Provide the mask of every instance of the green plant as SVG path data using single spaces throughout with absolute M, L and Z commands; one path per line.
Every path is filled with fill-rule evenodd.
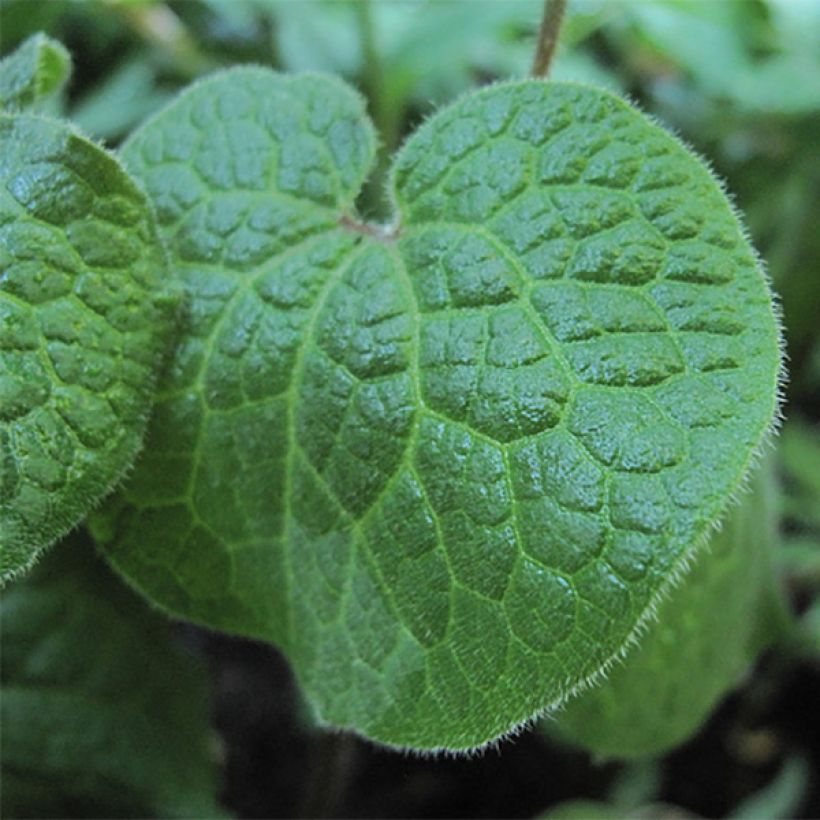
M 0 221 L 2 236 L 2 397 L 0 440 L 3 467 L 2 485 L 0 577 L 6 578 L 30 567 L 39 552 L 76 525 L 122 476 L 137 454 L 152 401 L 155 378 L 171 327 L 171 304 L 163 285 L 165 258 L 146 199 L 115 159 L 63 123 L 23 113 L 0 113 L 0 143 L 2 147 Z M 2 63 L 0 102 L 7 111 L 36 102 L 60 86 L 68 56 L 56 45 L 38 37 Z
M 659 606 L 657 620 L 637 647 L 628 654 L 625 662 L 613 668 L 605 683 L 572 699 L 548 726 L 555 734 L 605 757 L 650 757 L 677 746 L 693 734 L 725 691 L 730 690 L 761 650 L 772 643 L 785 626 L 781 598 L 773 582 L 770 545 L 777 542 L 773 473 L 769 464 L 754 476 L 754 486 L 711 539 L 707 553 Z
M 221 817 L 215 798 L 217 777 L 211 733 L 207 723 L 207 682 L 202 668 L 170 643 L 167 619 L 151 611 L 97 560 L 86 536 L 74 534 L 61 543 L 24 579 L 6 591 L 1 606 L 3 646 L 2 689 L 0 708 L 3 730 L 3 814 L 7 817 L 118 816 Z
M 116 160 L 62 122 L 21 112 L 0 117 L 0 232 L 3 236 L 0 526 L 3 576 L 12 577 L 92 510 L 133 463 L 130 478 L 87 521 L 102 554 L 147 600 L 179 618 L 276 643 L 287 654 L 320 719 L 386 743 L 424 750 L 466 750 L 491 741 L 594 684 L 625 653 L 690 562 L 698 563 L 677 594 L 707 595 L 710 571 L 753 635 L 767 579 L 764 543 L 731 536 L 707 549 L 710 535 L 739 491 L 775 415 L 780 361 L 779 330 L 768 285 L 735 214 L 708 168 L 674 138 L 611 92 L 538 78 L 501 83 L 467 95 L 430 118 L 393 158 L 386 193 L 393 214 L 386 226 L 363 222 L 355 208 L 378 144 L 361 97 L 335 78 L 238 67 L 197 82 L 130 136 Z M 30 50 L 60 51 L 42 39 L 2 65 L 11 87 L 46 92 L 57 85 Z M 718 670 L 685 720 L 689 732 L 760 647 L 752 638 L 727 668 Z M 708 606 L 698 603 L 675 639 L 703 641 Z M 143 453 L 134 460 L 151 401 L 153 410 Z M 762 570 L 752 586 L 744 576 L 760 551 Z M 23 97 L 15 91 L 4 98 L 10 112 Z

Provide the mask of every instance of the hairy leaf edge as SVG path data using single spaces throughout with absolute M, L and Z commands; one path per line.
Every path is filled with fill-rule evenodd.
M 340 726 L 326 721 L 317 705 L 308 697 L 307 702 L 317 723 L 325 730 L 335 732 L 350 732 L 372 743 L 418 757 L 471 757 L 499 747 L 502 742 L 513 739 L 556 711 L 568 700 L 604 681 L 615 664 L 622 662 L 657 620 L 659 607 L 683 581 L 700 552 L 708 547 L 712 534 L 720 529 L 729 511 L 738 505 L 749 488 L 750 475 L 761 461 L 783 423 L 782 409 L 787 378 L 785 340 L 780 302 L 774 292 L 764 261 L 753 245 L 749 232 L 724 180 L 716 174 L 711 164 L 678 134 L 654 117 L 643 112 L 635 102 L 602 88 L 581 82 L 557 82 L 535 78 L 514 78 L 488 84 L 477 90 L 468 90 L 443 106 L 430 112 L 425 119 L 405 140 L 392 156 L 384 193 L 393 215 L 385 225 L 365 225 L 383 242 L 390 244 L 401 234 L 403 217 L 396 192 L 397 159 L 408 143 L 429 127 L 433 116 L 469 97 L 482 96 L 503 87 L 529 84 L 570 86 L 592 91 L 607 97 L 621 107 L 634 111 L 660 130 L 703 166 L 726 200 L 736 227 L 751 251 L 771 306 L 778 360 L 775 372 L 775 387 L 766 423 L 758 430 L 756 444 L 750 451 L 720 512 L 693 540 L 671 568 L 669 576 L 652 597 L 620 648 L 605 660 L 597 670 L 572 686 L 531 715 L 514 724 L 506 731 L 481 743 L 458 748 L 442 747 L 418 748 L 389 743 L 366 735 L 353 726 Z M 337 76 L 322 72 L 303 72 L 288 74 L 256 64 L 247 64 L 214 72 L 192 83 L 174 100 L 146 120 L 125 142 L 123 148 L 156 119 L 177 107 L 188 93 L 218 78 L 233 74 L 275 75 L 281 77 L 313 77 L 322 78 L 357 94 L 363 105 L 364 122 L 373 139 L 371 155 L 359 185 L 364 184 L 373 168 L 378 140 L 362 94 Z M 140 586 L 119 569 L 112 556 L 102 555 L 128 585 L 149 601 L 150 605 L 173 619 L 193 623 L 210 631 L 269 642 L 268 636 L 219 630 L 200 620 L 182 617 L 171 609 L 151 599 Z M 343 221 L 345 216 L 355 216 L 354 204 L 359 190 L 343 204 L 349 209 L 341 212 L 340 228 L 351 230 Z M 288 661 L 298 681 L 300 672 Z M 92 527 L 92 535 L 98 540 Z
M 170 278 L 170 261 L 166 247 L 158 232 L 156 210 L 142 183 L 133 176 L 115 152 L 83 132 L 76 124 L 70 121 L 36 113 L 0 110 L 0 121 L 24 118 L 37 120 L 62 127 L 77 139 L 101 152 L 106 161 L 112 162 L 123 175 L 139 197 L 146 210 L 156 250 L 162 261 L 166 290 L 157 294 L 157 299 L 169 313 L 168 321 L 171 330 L 164 350 L 154 365 L 149 382 L 146 387 L 146 395 L 150 397 L 139 420 L 139 431 L 135 446 L 131 447 L 124 464 L 108 483 L 105 491 L 91 500 L 86 499 L 86 513 L 64 529 L 58 537 L 34 550 L 26 563 L 11 570 L 0 572 L 0 589 L 26 575 L 46 552 L 58 542 L 82 526 L 84 521 L 121 485 L 125 483 L 144 447 L 147 429 L 152 414 L 157 384 L 164 370 L 176 340 L 176 317 L 184 297 L 183 291 Z
M 713 521 L 706 525 L 673 565 L 668 577 L 653 596 L 620 648 L 602 663 L 598 669 L 529 717 L 512 726 L 507 732 L 476 746 L 455 749 L 445 748 L 418 749 L 374 740 L 365 735 L 360 735 L 377 744 L 421 757 L 434 757 L 440 755 L 457 758 L 483 754 L 488 749 L 497 749 L 502 742 L 514 739 L 561 708 L 564 703 L 605 681 L 614 665 L 625 661 L 631 649 L 640 645 L 641 639 L 654 624 L 659 622 L 658 609 L 683 582 L 701 552 L 709 550 L 712 535 L 722 529 L 723 523 L 730 511 L 739 506 L 744 495 L 749 492 L 751 475 L 760 465 L 768 449 L 774 450 L 774 441 L 784 422 L 783 409 L 788 373 L 782 305 L 774 290 L 765 262 L 753 243 L 750 233 L 724 179 L 718 175 L 709 161 L 696 150 L 676 131 L 655 117 L 644 112 L 636 102 L 627 96 L 621 96 L 609 90 L 586 83 L 571 81 L 558 82 L 540 78 L 514 78 L 490 83 L 477 90 L 468 90 L 443 106 L 430 112 L 422 123 L 410 133 L 393 155 L 385 186 L 385 193 L 394 216 L 385 228 L 397 237 L 402 231 L 402 214 L 396 186 L 397 160 L 409 142 L 431 127 L 431 120 L 442 110 L 458 104 L 467 97 L 480 97 L 509 86 L 557 84 L 593 91 L 614 101 L 619 107 L 634 111 L 668 136 L 682 149 L 703 166 L 726 200 L 736 227 L 751 251 L 770 303 L 778 354 L 773 395 L 767 422 L 758 431 L 756 444 L 750 451 L 721 510 Z M 336 727 L 324 722 L 319 712 L 315 715 L 324 728 L 358 732 L 350 727 Z

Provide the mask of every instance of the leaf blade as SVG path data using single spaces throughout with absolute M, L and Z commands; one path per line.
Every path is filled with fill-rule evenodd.
M 656 622 L 650 625 L 639 647 L 632 649 L 600 684 L 570 700 L 557 717 L 556 734 L 601 756 L 621 758 L 644 757 L 662 754 L 685 741 L 698 730 L 721 699 L 735 686 L 760 652 L 773 642 L 782 619 L 782 601 L 772 576 L 771 557 L 777 543 L 774 477 L 769 462 L 753 480 L 753 489 L 742 498 L 738 507 L 730 512 L 723 526 L 697 554 L 695 566 L 659 606 Z
M 170 643 L 167 623 L 119 583 L 94 554 L 87 536 L 75 534 L 55 548 L 28 577 L 5 592 L 1 606 L 4 655 L 1 704 L 3 733 L 2 766 L 4 782 L 2 805 L 4 814 L 24 817 L 78 813 L 93 816 L 144 813 L 178 817 L 222 816 L 216 802 L 216 773 L 210 746 L 206 684 L 202 668 Z
M 266 476 L 268 521 L 258 512 L 244 520 L 215 492 L 180 504 L 209 519 L 212 536 L 168 547 L 168 527 L 160 526 L 166 546 L 150 559 L 139 557 L 146 527 L 160 505 L 148 497 L 124 499 L 107 536 L 109 559 L 153 597 L 185 616 L 282 645 L 323 720 L 389 743 L 417 748 L 471 748 L 493 739 L 563 698 L 617 655 L 737 488 L 775 412 L 779 336 L 767 284 L 724 195 L 705 168 L 677 142 L 613 95 L 578 86 L 522 81 L 481 90 L 433 117 L 396 157 L 391 191 L 400 217 L 390 231 L 360 231 L 348 210 L 356 194 L 312 200 L 314 216 L 328 219 L 322 244 L 343 243 L 301 319 L 276 424 L 244 427 L 209 441 L 216 454 L 234 451 L 242 435 L 280 461 Z M 196 290 L 224 281 L 206 258 L 220 243 L 178 241 L 193 211 L 174 203 L 171 169 L 134 168 L 157 199 L 178 268 Z M 242 90 L 224 74 L 184 97 L 191 110 Z M 294 152 L 309 135 L 278 123 L 282 138 L 267 139 L 269 163 Z M 159 131 L 183 128 L 169 109 L 137 139 L 158 158 Z M 206 484 L 224 489 L 243 461 L 218 456 Z M 256 73 L 257 100 L 281 96 L 282 77 Z M 225 367 L 212 386 L 240 406 L 242 391 Z M 283 270 L 274 252 L 259 264 L 271 267 L 267 290 L 281 289 Z M 238 535 L 252 518 L 259 523 L 252 562 Z M 198 143 L 181 129 L 177 154 L 188 157 Z M 267 173 L 267 198 L 278 201 L 282 177 Z M 215 554 L 224 556 L 206 580 L 198 564 Z M 282 321 L 290 307 L 272 303 L 267 321 Z M 146 566 L 158 556 L 185 579 Z M 256 126 L 265 117 L 249 103 L 243 118 Z M 344 121 L 363 120 L 362 107 L 350 103 Z M 239 559 L 253 568 L 229 580 Z M 250 482 L 240 495 L 263 498 Z M 267 377 L 278 385 L 284 370 L 274 368 Z M 143 484 L 161 471 L 146 469 Z
M 41 551 L 79 522 L 123 475 L 139 448 L 151 402 L 154 382 L 171 330 L 173 302 L 161 279 L 166 264 L 147 200 L 112 157 L 61 123 L 26 115 L 0 115 L 0 237 L 2 241 L 0 360 L 0 444 L 3 466 L 0 478 L 0 579 L 4 580 L 30 567 Z

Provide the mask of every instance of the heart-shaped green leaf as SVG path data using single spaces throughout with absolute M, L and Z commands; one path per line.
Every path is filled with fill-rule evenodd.
M 708 546 L 700 551 L 695 567 L 660 606 L 640 645 L 614 666 L 602 684 L 571 699 L 546 728 L 601 756 L 630 758 L 660 755 L 683 742 L 700 727 L 711 711 L 785 623 L 783 606 L 773 582 L 770 554 L 777 537 L 772 464 L 754 477 L 754 492 L 746 494 Z
M 171 301 L 163 295 L 165 259 L 147 201 L 114 158 L 61 123 L 30 116 L 0 115 L 0 581 L 30 566 L 40 551 L 79 522 L 123 474 L 139 448 L 151 402 L 155 378 L 171 329 Z
M 123 154 L 156 203 L 175 272 L 190 294 L 186 328 L 162 391 L 146 457 L 96 532 L 112 562 L 153 600 L 175 613 L 205 624 L 273 641 L 285 649 L 322 719 L 386 742 L 421 748 L 468 749 L 492 739 L 560 701 L 620 652 L 735 492 L 775 412 L 779 334 L 767 284 L 727 200 L 705 167 L 669 135 L 612 94 L 584 87 L 524 80 L 473 93 L 430 119 L 397 155 L 391 181 L 396 223 L 384 229 L 358 224 L 352 205 L 373 156 L 373 135 L 359 98 L 336 80 L 314 76 L 286 77 L 255 68 L 215 75 L 184 94 L 130 139 Z

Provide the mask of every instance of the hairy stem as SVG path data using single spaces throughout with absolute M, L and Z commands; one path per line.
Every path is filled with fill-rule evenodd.
M 567 0 L 545 0 L 535 53 L 531 73 L 533 77 L 545 78 L 548 74 L 556 49 L 560 30 L 567 4 Z

